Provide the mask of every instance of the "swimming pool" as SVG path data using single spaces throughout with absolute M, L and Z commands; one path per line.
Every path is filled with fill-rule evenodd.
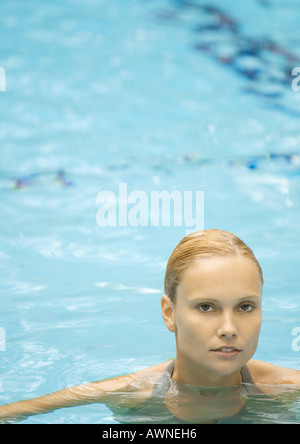
M 205 228 L 217 227 L 234 232 L 253 248 L 265 271 L 264 324 L 256 358 L 300 370 L 300 354 L 295 329 L 300 328 L 299 275 L 299 220 L 300 162 L 299 143 L 300 95 L 291 88 L 291 69 L 299 65 L 299 3 L 294 0 L 284 2 L 251 0 L 245 5 L 240 2 L 215 0 L 210 8 L 200 1 L 144 0 L 103 0 L 38 2 L 13 0 L 3 5 L 1 14 L 0 65 L 6 72 L 6 92 L 0 92 L 0 164 L 1 221 L 0 240 L 1 339 L 0 404 L 38 396 L 72 385 L 132 372 L 163 361 L 174 355 L 174 341 L 161 320 L 160 305 L 166 260 L 176 244 L 185 234 L 185 226 L 118 226 L 101 228 L 95 219 L 99 206 L 95 198 L 102 189 L 117 193 L 119 183 L 126 183 L 129 191 L 140 190 L 148 195 L 154 190 L 205 191 Z M 116 423 L 116 419 L 107 407 L 93 405 L 69 409 L 27 419 L 24 423 Z

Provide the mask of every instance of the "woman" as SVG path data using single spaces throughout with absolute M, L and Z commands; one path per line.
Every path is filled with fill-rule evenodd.
M 21 420 L 31 415 L 44 413 L 60 408 L 93 403 L 105 403 L 114 411 L 120 422 L 191 423 L 237 423 L 245 421 L 248 393 L 260 395 L 267 391 L 272 395 L 272 387 L 287 384 L 300 385 L 300 371 L 278 367 L 264 362 L 251 359 L 257 349 L 262 319 L 262 299 L 263 277 L 261 268 L 251 249 L 233 234 L 215 228 L 187 235 L 172 252 L 167 265 L 165 277 L 165 293 L 161 300 L 163 319 L 168 329 L 175 334 L 176 346 L 176 359 L 136 373 L 108 380 L 76 386 L 34 399 L 0 406 L 0 420 L 7 422 Z M 300 391 L 293 392 L 298 398 Z M 262 391 L 256 387 L 262 385 Z

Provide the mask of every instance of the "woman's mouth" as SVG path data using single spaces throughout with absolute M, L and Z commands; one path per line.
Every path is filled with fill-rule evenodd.
M 210 350 L 215 353 L 216 353 L 217 356 L 224 358 L 231 358 L 237 356 L 241 351 L 241 350 L 236 348 L 236 347 L 227 346 L 223 346 L 216 349 Z

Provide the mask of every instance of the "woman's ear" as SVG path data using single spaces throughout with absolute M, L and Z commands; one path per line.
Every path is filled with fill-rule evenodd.
M 166 295 L 162 295 L 161 302 L 162 314 L 164 322 L 169 331 L 174 332 L 176 331 L 176 325 L 175 320 L 174 305 L 170 298 Z

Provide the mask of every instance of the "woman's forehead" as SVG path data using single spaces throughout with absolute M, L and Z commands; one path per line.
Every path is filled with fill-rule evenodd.
M 238 291 L 246 290 L 248 289 L 257 294 L 261 294 L 261 279 L 256 266 L 250 259 L 239 256 L 231 256 L 227 257 L 211 257 L 194 261 L 187 269 L 184 273 L 177 290 L 184 289 L 184 291 L 190 290 L 216 292 L 222 290 L 222 295 L 225 289 L 229 290 L 234 288 Z

